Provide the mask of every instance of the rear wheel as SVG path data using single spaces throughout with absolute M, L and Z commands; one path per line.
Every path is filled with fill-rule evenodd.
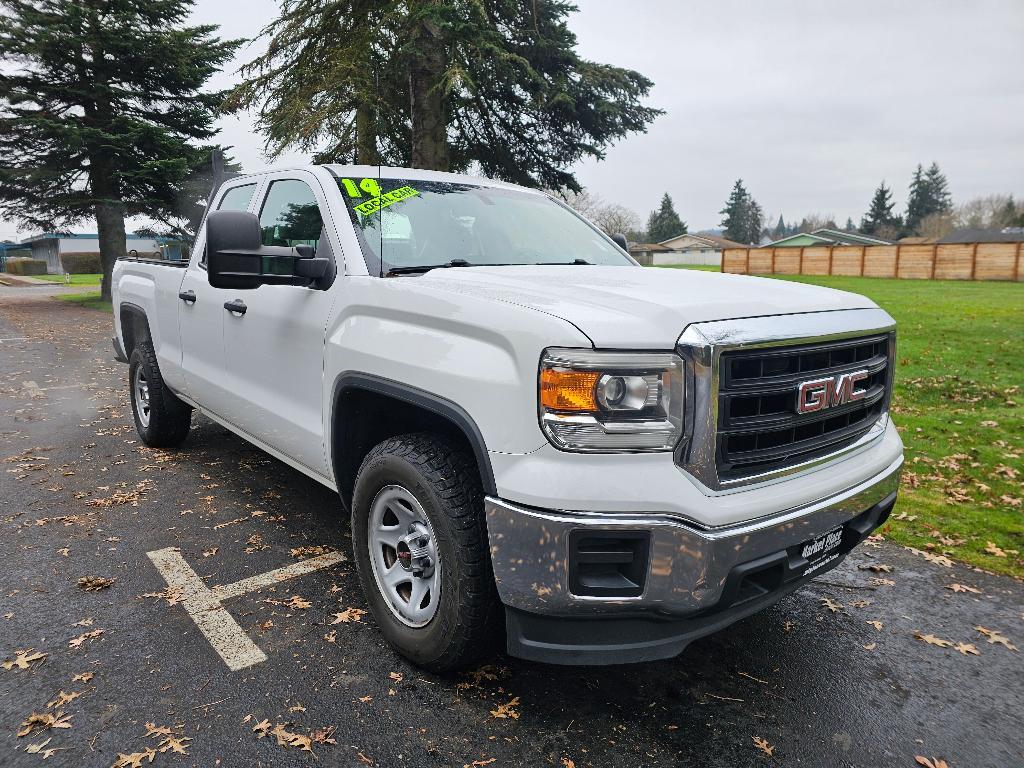
M 163 448 L 176 446 L 184 440 L 189 432 L 192 409 L 173 394 L 163 383 L 152 344 L 147 340 L 138 343 L 132 353 L 129 363 L 130 398 L 137 432 L 146 446 Z
M 500 613 L 491 569 L 483 511 L 483 495 L 475 462 L 462 446 L 442 435 L 410 434 L 385 440 L 370 451 L 357 474 L 352 507 L 352 525 L 356 565 L 369 606 L 386 639 L 403 655 L 421 666 L 441 673 L 466 666 L 488 652 Z

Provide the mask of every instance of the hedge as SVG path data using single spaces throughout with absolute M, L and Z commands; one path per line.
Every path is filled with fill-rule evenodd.
M 47 262 L 43 260 L 20 258 L 7 260 L 6 265 L 6 273 L 14 275 L 40 275 L 47 274 Z
M 103 272 L 100 254 L 96 253 L 80 252 L 69 252 L 61 255 L 61 260 L 64 271 L 69 274 L 95 274 Z

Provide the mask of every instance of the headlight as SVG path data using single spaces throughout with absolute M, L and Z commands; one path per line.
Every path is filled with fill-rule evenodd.
M 682 434 L 683 392 L 682 359 L 673 353 L 633 353 L 551 348 L 541 358 L 539 377 L 539 397 L 541 426 L 549 440 L 559 449 L 583 452 L 631 452 L 672 450 Z

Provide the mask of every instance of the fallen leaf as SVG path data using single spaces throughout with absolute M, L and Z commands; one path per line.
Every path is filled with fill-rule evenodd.
M 401 683 L 404 678 L 402 673 L 396 672 L 389 672 L 389 678 L 393 681 L 397 683 Z
M 1001 644 L 1009 650 L 1015 652 L 1019 649 L 1011 643 L 1007 637 L 1002 634 L 999 630 L 992 630 L 979 626 L 975 626 L 974 629 L 984 635 L 990 644 Z
M 333 621 L 330 621 L 332 625 L 343 623 L 360 622 L 363 615 L 365 615 L 366 611 L 358 608 L 350 607 L 344 611 L 339 613 L 333 614 Z
M 863 648 L 868 651 L 872 651 L 877 647 L 877 643 L 873 642 L 873 643 L 863 645 Z
M 332 630 L 324 635 L 324 640 L 330 643 L 336 643 L 337 634 L 337 630 Z
M 311 603 L 305 600 L 300 595 L 294 595 L 283 604 L 294 609 L 307 609 L 311 607 Z
M 949 767 L 946 761 L 940 758 L 933 758 L 931 759 L 918 755 L 914 757 L 917 763 L 925 768 L 949 768 Z
M 514 697 L 507 703 L 498 705 L 497 709 L 490 711 L 491 716 L 497 719 L 519 719 L 519 714 L 515 709 L 519 704 L 519 697 Z
M 576 768 L 574 761 L 564 756 L 562 759 L 563 768 Z
M 83 634 L 77 637 L 73 638 L 69 641 L 69 648 L 78 648 L 87 640 L 96 638 L 104 634 L 104 629 L 97 629 Z
M 937 637 L 932 634 L 925 634 L 915 631 L 914 637 L 928 644 L 944 648 L 954 645 L 951 641 L 946 640 Z
M 62 710 L 55 713 L 33 713 L 21 723 L 21 729 L 16 733 L 19 738 L 30 734 L 37 730 L 56 729 L 68 729 L 72 727 L 70 720 L 72 715 L 66 715 Z
M 202 551 L 202 557 L 207 558 L 216 555 L 220 547 L 212 547 Z
M 42 754 L 44 760 L 45 760 L 53 756 L 59 750 L 69 748 L 46 748 L 48 744 L 52 741 L 52 736 L 43 742 L 38 744 L 31 744 L 25 747 L 25 751 L 30 754 Z
M 753 736 L 752 738 L 755 747 L 769 756 L 773 756 L 775 746 L 770 745 L 767 740 L 759 736 Z
M 319 744 L 337 744 L 337 740 L 332 737 L 333 732 L 336 730 L 336 726 L 331 726 L 326 728 L 313 731 L 311 735 L 312 741 Z
M 173 731 L 170 727 L 164 726 L 156 726 L 155 723 L 148 722 L 144 724 L 146 729 L 145 737 L 160 736 L 165 736 L 172 735 Z
M 187 755 L 188 746 L 187 742 L 191 741 L 191 737 L 181 737 L 172 735 L 165 738 L 158 745 L 158 749 L 161 753 L 169 751 L 183 755 Z
M 294 557 L 299 558 L 320 555 L 335 551 L 334 548 L 326 545 L 317 545 L 313 546 L 305 546 L 291 549 L 290 554 Z
M 954 646 L 955 650 L 959 651 L 962 655 L 980 655 L 980 653 L 974 644 L 961 642 Z
M 834 601 L 828 597 L 822 597 L 821 600 L 822 605 L 827 608 L 834 613 L 841 611 L 843 607 L 843 605 Z
M 183 588 L 179 586 L 169 586 L 161 592 L 152 592 L 139 595 L 140 598 L 144 598 L 165 599 L 169 606 L 173 606 L 181 602 L 183 598 Z
M 79 587 L 87 591 L 99 591 L 113 585 L 116 579 L 103 577 L 92 575 L 88 575 L 80 578 L 76 581 Z
M 70 693 L 65 693 L 62 689 L 56 698 L 46 704 L 47 709 L 60 709 L 66 704 L 72 701 L 82 695 L 82 691 L 74 691 Z
M 866 623 L 874 627 L 875 629 L 880 631 L 883 627 L 883 622 L 876 620 L 866 621 Z
M 117 759 L 111 768 L 141 768 L 143 759 L 148 759 L 149 763 L 152 763 L 157 753 L 153 748 L 147 747 L 145 751 L 128 754 L 119 753 Z
M 74 675 L 72 679 L 73 682 L 83 682 L 88 683 L 94 676 L 94 672 L 87 672 Z
M 872 563 L 870 564 L 864 564 L 857 566 L 861 570 L 866 570 L 878 573 L 889 573 L 893 571 L 893 567 L 890 565 L 878 563 Z
M 976 594 L 981 594 L 981 590 L 965 585 L 957 583 L 946 585 L 945 588 L 956 593 L 968 592 Z
M 257 738 L 262 738 L 268 734 L 272 725 L 269 720 L 265 719 L 253 727 L 252 731 L 257 734 Z
M 3 668 L 8 671 L 14 668 L 21 669 L 28 669 L 34 663 L 44 659 L 49 655 L 46 653 L 38 652 L 32 648 L 24 650 L 15 651 L 15 658 L 2 662 Z
M 87 617 L 72 624 L 71 627 L 80 626 L 90 626 L 94 623 L 94 619 L 91 617 Z
M 986 546 L 984 551 L 987 553 L 996 557 L 1006 558 L 1008 553 L 999 547 L 994 543 L 989 541 Z

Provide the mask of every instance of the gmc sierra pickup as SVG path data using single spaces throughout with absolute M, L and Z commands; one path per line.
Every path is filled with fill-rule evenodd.
M 903 446 L 889 415 L 896 334 L 892 318 L 865 297 L 829 289 L 754 277 L 640 267 L 621 246 L 556 199 L 540 192 L 477 178 L 405 169 L 327 165 L 264 172 L 230 179 L 216 192 L 188 263 L 122 260 L 114 268 L 114 351 L 126 363 L 135 423 L 144 444 L 170 448 L 186 439 L 193 408 L 338 493 L 351 522 L 355 563 L 373 616 L 385 638 L 414 663 L 440 671 L 465 665 L 489 650 L 489 639 L 502 632 L 510 655 L 563 664 L 623 663 L 671 657 L 692 641 L 772 604 L 837 563 L 888 516 L 896 500 Z

